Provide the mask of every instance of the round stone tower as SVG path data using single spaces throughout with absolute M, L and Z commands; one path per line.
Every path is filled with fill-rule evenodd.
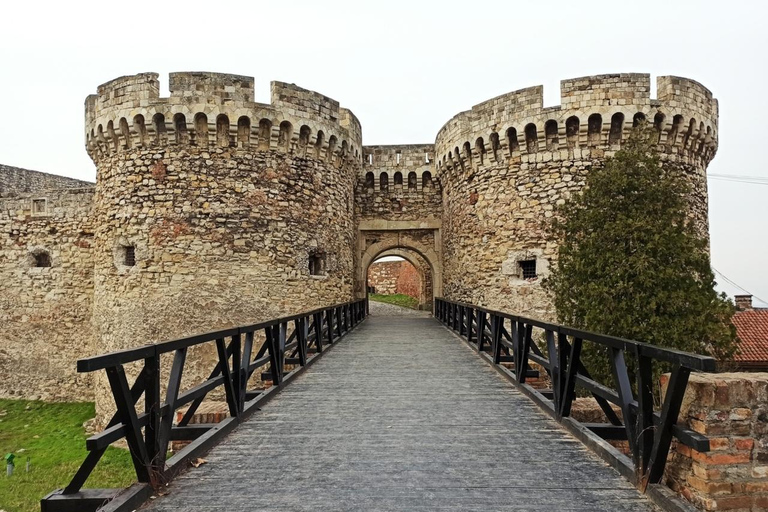
M 690 212 L 703 236 L 707 236 L 707 196 L 706 169 L 717 149 L 718 104 L 709 90 L 693 80 L 667 76 L 657 78 L 657 99 L 650 98 L 650 76 L 646 74 L 616 74 L 578 78 L 561 81 L 561 105 L 544 108 L 541 85 L 496 97 L 455 116 L 442 127 L 435 140 L 436 172 L 443 189 L 443 237 L 444 293 L 447 298 L 475 303 L 544 319 L 554 319 L 553 307 L 541 284 L 556 256 L 557 242 L 546 229 L 555 207 L 582 188 L 588 171 L 616 152 L 628 138 L 633 126 L 646 121 L 656 129 L 657 149 L 663 161 L 680 163 L 691 186 Z
M 353 299 L 355 231 L 353 209 L 354 178 L 361 164 L 361 127 L 355 116 L 332 99 L 287 83 L 271 82 L 271 104 L 254 103 L 254 78 L 216 73 L 171 73 L 169 98 L 159 98 L 158 74 L 145 73 L 119 78 L 100 86 L 86 101 L 86 146 L 97 168 L 97 186 L 93 214 L 95 231 L 93 320 L 100 353 L 251 322 Z M 210 364 L 190 365 L 192 378 L 210 371 Z M 110 408 L 108 395 L 97 393 L 97 408 Z

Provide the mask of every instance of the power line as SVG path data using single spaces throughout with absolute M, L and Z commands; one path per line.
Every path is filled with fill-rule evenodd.
M 745 289 L 730 279 L 721 272 L 712 266 L 712 269 L 719 275 L 728 283 L 756 299 L 765 304 L 768 304 L 768 301 L 766 301 Z
M 742 183 L 762 185 L 768 185 L 768 177 L 757 176 L 737 175 L 731 175 L 711 173 L 707 175 L 707 177 L 716 180 L 733 182 Z

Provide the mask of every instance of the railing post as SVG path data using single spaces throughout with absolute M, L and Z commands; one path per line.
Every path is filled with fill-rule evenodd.
M 282 381 L 282 357 L 280 345 L 280 323 L 265 328 L 267 339 L 267 343 L 269 343 L 269 352 L 271 369 L 273 385 L 279 385 Z
M 302 317 L 295 320 L 295 327 L 297 334 L 299 362 L 301 366 L 305 366 L 307 362 L 307 348 L 308 328 L 308 324 L 305 317 Z
M 254 336 L 253 332 L 249 332 L 245 334 L 245 343 L 243 349 L 243 355 L 238 375 L 239 402 L 239 409 L 241 413 L 244 409 L 246 396 L 250 362 L 251 355 L 252 355 Z
M 240 380 L 239 376 L 242 363 L 242 343 L 241 334 L 232 335 L 230 343 L 232 344 L 232 367 L 231 372 L 232 392 L 235 408 L 238 418 L 241 412 Z M 227 361 L 225 365 L 229 365 L 229 361 Z
M 323 332 L 323 316 L 322 312 L 318 312 L 313 315 L 314 319 L 315 333 L 315 346 L 318 353 L 322 353 L 323 349 L 323 342 L 322 338 Z
M 472 343 L 475 328 L 473 324 L 474 316 L 474 308 L 470 307 L 467 310 L 467 342 Z
M 560 390 L 561 382 L 561 376 L 560 359 L 555 340 L 555 334 L 553 330 L 549 329 L 545 329 L 545 334 L 548 357 L 550 378 L 552 386 L 554 411 L 559 411 L 559 407 L 561 396 Z
M 626 431 L 629 447 L 635 457 L 636 456 L 637 446 L 637 440 L 635 436 L 635 422 L 632 414 L 631 403 L 634 399 L 627 369 L 623 350 L 617 348 L 611 347 L 609 351 L 614 380 L 616 382 L 623 419 L 624 426 Z
M 568 363 L 563 386 L 563 395 L 560 406 L 559 417 L 569 417 L 573 401 L 575 397 L 575 388 L 576 378 L 581 364 L 580 359 L 580 355 L 582 344 L 582 338 L 575 337 L 573 343 L 570 348 L 570 354 L 568 358 Z
M 487 315 L 486 311 L 478 310 L 477 330 L 477 334 L 476 338 L 477 342 L 477 347 L 478 351 L 482 352 L 485 342 L 485 330 Z
M 327 338 L 329 345 L 332 345 L 334 341 L 334 324 L 335 308 L 329 308 L 326 312 Z
M 654 440 L 653 423 L 653 383 L 652 360 L 643 356 L 639 346 L 636 346 L 635 354 L 637 359 L 636 379 L 637 383 L 637 400 L 638 404 L 636 430 L 638 437 L 638 444 L 634 459 L 635 467 L 639 469 L 641 479 L 648 469 Z
M 690 369 L 677 364 L 672 371 L 669 379 L 659 422 L 654 438 L 654 443 L 649 462 L 647 483 L 657 483 L 661 481 L 666 463 L 672 438 L 672 428 L 677 421 L 690 374 Z
M 492 337 L 493 359 L 494 364 L 499 364 L 501 361 L 501 335 L 504 318 L 498 315 L 492 315 Z
M 531 343 L 532 325 L 527 325 L 520 322 L 521 333 L 522 335 L 520 341 L 520 369 L 517 368 L 517 360 L 516 363 L 516 375 L 520 384 L 525 383 L 527 375 L 528 357 Z
M 222 371 L 222 375 L 224 383 L 225 395 L 231 417 L 239 417 L 238 403 L 238 399 L 235 393 L 231 368 L 230 370 L 229 356 L 226 349 L 225 338 L 218 338 L 216 341 L 216 346 Z M 233 357 L 237 353 L 238 368 L 240 358 L 239 335 L 235 335 L 230 342 L 233 352 Z
M 154 356 L 144 359 L 144 364 L 146 369 L 145 376 L 146 381 L 145 392 L 145 411 L 149 416 L 147 425 L 144 430 L 145 443 L 148 460 L 150 463 L 150 472 L 162 471 L 162 467 L 157 467 L 160 444 L 159 440 L 160 428 L 160 358 L 155 346 L 155 351 Z
M 141 428 L 139 424 L 135 407 L 131 395 L 124 369 L 121 365 L 106 367 L 107 376 L 121 422 L 125 425 L 126 439 L 138 481 L 144 483 L 150 483 L 149 462 L 145 443 L 141 435 Z

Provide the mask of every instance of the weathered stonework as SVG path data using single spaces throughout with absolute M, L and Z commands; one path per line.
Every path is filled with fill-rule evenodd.
M 68 399 L 93 400 L 93 390 L 90 376 L 76 374 L 74 360 L 95 350 L 91 322 L 93 287 L 93 266 L 91 260 L 93 232 L 89 217 L 94 193 L 93 188 L 68 188 L 55 190 L 51 187 L 84 183 L 70 183 L 33 171 L 15 170 L 14 177 L 33 172 L 31 180 L 19 179 L 31 192 L 14 192 L 12 197 L 0 198 L 0 326 L 0 381 L 0 398 Z M 36 256 L 48 258 L 49 266 L 37 266 Z M 45 206 L 36 210 L 34 204 L 41 201 Z
M 147 74 L 121 78 L 99 87 L 99 93 L 86 101 L 87 148 L 98 169 L 97 193 L 92 214 L 96 228 L 93 256 L 95 278 L 93 320 L 101 351 L 110 351 L 215 329 L 252 323 L 297 311 L 352 299 L 355 237 L 353 203 L 354 178 L 360 166 L 360 129 L 355 117 L 332 100 L 291 85 L 272 82 L 272 105 L 253 103 L 253 82 L 251 78 L 207 73 L 172 73 L 170 98 L 159 98 L 157 75 Z M 188 383 L 207 377 L 214 354 L 196 353 L 184 373 Z M 109 393 L 97 393 L 97 410 L 111 408 Z M 309 260 L 317 255 L 322 262 L 311 276 Z M 131 250 L 134 258 L 126 265 L 125 250 Z
M 709 437 L 711 450 L 704 454 L 681 444 L 671 453 L 666 473 L 668 484 L 701 509 L 749 512 L 768 509 L 768 373 L 746 373 L 692 374 L 688 386 L 680 415 L 681 422 L 693 430 Z
M 717 148 L 718 104 L 709 91 L 695 81 L 674 77 L 658 77 L 658 100 L 650 99 L 650 76 L 643 74 L 614 74 L 580 78 L 561 81 L 561 106 L 543 108 L 542 87 L 531 87 L 494 98 L 454 117 L 439 131 L 435 146 L 437 165 L 436 173 L 443 190 L 443 240 L 444 292 L 446 297 L 545 319 L 554 318 L 552 302 L 540 284 L 556 258 L 557 244 L 547 229 L 556 207 L 583 188 L 588 171 L 619 150 L 636 124 L 650 121 L 658 134 L 657 148 L 663 161 L 681 163 L 692 189 L 690 212 L 704 237 L 707 233 L 706 168 Z M 523 279 L 520 262 L 535 261 L 537 278 Z
M 657 128 L 661 159 L 682 163 L 692 186 L 691 215 L 706 233 L 706 167 L 717 147 L 717 101 L 698 83 L 677 77 L 658 78 L 658 99 L 650 99 L 650 76 L 638 74 L 606 75 L 562 81 L 560 106 L 543 108 L 541 86 L 496 97 L 452 118 L 439 132 L 434 145 L 362 146 L 362 127 L 354 115 L 329 97 L 278 81 L 271 84 L 271 103 L 255 103 L 253 78 L 211 73 L 172 73 L 169 98 L 160 98 L 157 73 L 144 73 L 109 81 L 86 99 L 85 145 L 98 170 L 95 188 L 81 189 L 82 181 L 0 168 L 0 267 L 3 331 L 0 371 L 32 375 L 31 366 L 47 368 L 34 383 L 3 384 L 0 395 L 90 399 L 87 377 L 75 377 L 73 361 L 79 356 L 120 349 L 248 322 L 364 296 L 369 265 L 382 255 L 400 255 L 416 266 L 423 281 L 421 302 L 427 308 L 436 295 L 544 318 L 553 316 L 551 301 L 540 285 L 555 262 L 557 243 L 546 229 L 555 207 L 582 189 L 589 170 L 621 147 L 635 123 L 647 121 Z M 186 379 L 196 380 L 209 371 L 211 354 L 190 354 Z M 99 412 L 111 409 L 106 392 L 95 394 Z M 34 259 L 48 255 L 50 267 L 29 268 Z
M 35 192 L 39 194 L 49 191 L 74 188 L 85 188 L 92 187 L 93 183 L 32 170 L 18 168 L 0 164 L 0 198 L 7 197 L 12 197 L 23 194 Z

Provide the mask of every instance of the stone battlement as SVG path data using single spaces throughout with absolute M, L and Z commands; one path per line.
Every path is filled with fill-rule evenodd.
M 496 161 L 520 156 L 520 162 L 590 158 L 589 150 L 596 149 L 602 152 L 618 149 L 633 127 L 643 120 L 652 123 L 659 134 L 659 142 L 666 152 L 687 163 L 709 163 L 717 150 L 718 103 L 710 91 L 697 82 L 684 78 L 665 76 L 657 78 L 658 99 L 650 98 L 650 75 L 633 73 L 590 76 L 561 81 L 561 106 L 543 107 L 543 86 L 536 86 L 516 91 L 493 98 L 455 116 L 442 127 L 436 138 L 437 169 L 439 174 L 449 169 L 482 166 L 487 160 Z
M 20 194 L 31 193 L 60 189 L 85 188 L 95 186 L 92 183 L 80 180 L 37 171 L 8 166 L 0 164 L 0 198 L 16 196 Z
M 254 102 L 254 78 L 237 75 L 202 72 L 170 73 L 170 97 L 160 98 L 158 73 L 145 73 L 117 78 L 98 87 L 97 94 L 88 96 L 85 103 L 86 150 L 94 161 L 125 150 L 169 146 L 185 146 L 235 148 L 253 147 L 262 150 L 277 150 L 327 160 L 337 165 L 361 159 L 362 132 L 360 122 L 351 111 L 340 107 L 338 102 L 321 94 L 281 82 L 271 82 L 271 104 Z
M 434 144 L 417 144 L 415 145 L 389 145 L 363 146 L 363 166 L 361 170 L 361 177 L 365 180 L 366 189 L 371 190 L 377 188 L 381 191 L 388 190 L 381 182 L 385 184 L 406 189 L 421 191 L 424 184 L 432 185 L 432 170 L 434 166 Z M 380 182 L 380 187 L 374 187 L 376 181 Z

